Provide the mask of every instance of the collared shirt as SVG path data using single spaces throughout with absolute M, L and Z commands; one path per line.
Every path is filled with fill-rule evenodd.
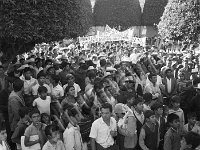
M 65 148 L 63 143 L 60 139 L 55 145 L 52 144 L 48 141 L 46 142 L 42 149 L 43 150 L 65 150 Z
M 73 85 L 75 89 L 75 97 L 77 97 L 78 92 L 82 91 L 81 90 L 80 86 L 78 84 L 74 83 Z M 68 85 L 69 84 L 65 84 L 63 87 L 64 91 Z
M 171 77 L 170 79 L 166 78 L 167 82 L 167 92 L 170 93 L 171 93 Z
M 158 84 L 155 84 L 155 87 L 152 82 L 150 82 L 145 86 L 144 93 L 151 93 L 153 97 L 153 99 L 158 98 L 158 97 L 161 93 L 160 89 Z
M 112 136 L 110 134 L 111 129 L 112 131 L 116 131 L 117 130 L 117 126 L 116 121 L 112 116 L 110 119 L 110 126 L 109 126 L 104 122 L 102 117 L 98 119 L 93 122 L 90 133 L 89 137 L 95 139 L 97 143 L 101 145 L 102 147 L 107 148 L 113 145 L 114 144 L 114 140 Z
M 62 87 L 58 84 L 58 85 L 54 87 L 53 86 L 49 87 L 51 88 L 51 92 L 52 96 L 55 96 L 57 98 L 63 97 L 64 95 L 64 91 Z
M 0 143 L 0 150 L 9 150 L 9 146 L 8 148 L 6 144 L 3 140 L 1 145 Z
M 136 111 L 134 109 L 134 113 L 136 117 L 141 123 L 142 125 L 144 122 L 144 117 L 145 119 L 143 112 L 140 114 Z
M 37 96 L 38 94 L 38 89 L 40 86 L 41 85 L 37 84 L 36 85 L 32 87 L 32 90 L 31 88 L 32 95 Z M 50 88 L 47 84 L 43 84 L 43 86 L 47 88 L 47 93 L 50 94 L 51 93 L 51 89 Z
M 69 150 L 83 150 L 82 136 L 81 138 L 81 136 L 79 127 L 75 127 L 70 123 L 69 123 L 67 128 L 66 129 L 63 134 L 64 144 L 66 149 Z

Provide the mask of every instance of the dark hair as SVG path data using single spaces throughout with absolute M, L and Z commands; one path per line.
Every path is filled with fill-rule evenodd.
M 184 137 L 187 144 L 187 145 L 191 145 L 192 147 L 190 148 L 194 149 L 198 147 L 200 143 L 200 135 L 196 133 L 191 131 L 192 132 L 189 132 L 182 137 Z
M 70 85 L 66 87 L 65 90 L 65 94 L 67 94 L 69 92 L 70 88 L 74 87 L 73 88 L 75 87 Z
M 112 111 L 112 105 L 108 103 L 104 103 L 101 107 L 101 111 L 103 109 L 109 109 L 111 113 Z
M 188 120 L 189 119 L 193 118 L 197 118 L 197 116 L 195 112 L 189 112 L 187 115 Z
M 144 102 L 143 98 L 139 97 L 138 96 L 132 104 L 132 106 L 135 106 L 139 103 Z
M 0 120 L 0 132 L 6 130 L 6 125 L 5 120 Z
M 165 74 L 166 74 L 170 71 L 173 71 L 169 68 L 165 70 Z
M 168 123 L 173 123 L 173 121 L 179 119 L 179 116 L 173 113 L 172 113 L 168 115 L 167 120 Z
M 150 102 L 152 99 L 152 94 L 150 93 L 145 93 L 143 96 L 144 101 L 146 102 Z
M 100 62 L 101 67 L 105 66 L 106 64 L 106 60 L 105 59 L 101 59 Z
M 33 114 L 40 114 L 40 112 L 37 108 L 33 108 L 29 114 L 29 115 L 31 118 Z
M 13 86 L 14 92 L 18 92 L 19 91 L 23 88 L 24 84 L 24 82 L 22 80 L 18 79 L 14 81 Z
M 176 95 L 171 98 L 171 103 L 180 103 L 181 99 L 180 96 Z
M 45 129 L 45 134 L 48 138 L 48 136 L 52 136 L 52 132 L 59 131 L 59 127 L 57 125 L 51 124 L 52 125 L 47 125 Z
M 72 108 L 68 110 L 68 115 L 74 117 L 78 114 L 77 110 L 74 108 Z
M 85 115 L 90 115 L 91 113 L 91 109 L 86 107 L 84 104 L 82 107 L 82 114 Z
M 46 77 L 46 74 L 42 71 L 40 71 L 37 76 L 37 80 L 38 79 L 41 77 Z
M 54 80 L 56 84 L 58 84 L 60 80 L 60 77 L 57 75 L 51 75 L 52 80 Z
M 47 116 L 48 117 L 50 118 L 48 119 L 52 119 L 49 117 L 51 116 L 46 113 L 42 113 L 41 116 L 41 122 L 44 123 L 43 121 L 43 117 Z
M 96 77 L 96 74 L 93 72 L 89 72 L 88 74 L 88 78 L 91 79 Z
M 159 108 L 163 108 L 163 104 L 159 102 L 154 103 L 151 107 L 151 108 L 153 111 L 157 111 Z
M 26 114 L 27 115 L 29 112 L 29 108 L 25 106 L 23 107 L 21 107 L 18 112 L 20 117 L 20 118 L 24 118 Z
M 158 76 L 156 74 L 152 73 L 151 72 L 148 76 L 149 80 L 152 79 L 153 76 Z
M 31 72 L 33 70 L 29 67 L 27 67 L 22 71 L 25 73 L 29 71 Z
M 47 89 L 45 86 L 39 86 L 38 91 L 39 94 L 43 93 L 41 92 L 47 93 L 48 90 Z

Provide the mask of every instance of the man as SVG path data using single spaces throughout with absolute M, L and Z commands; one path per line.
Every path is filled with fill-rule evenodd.
M 19 120 L 20 120 L 19 112 L 19 108 L 20 109 L 25 106 L 25 103 L 22 95 L 24 88 L 23 89 L 24 85 L 24 82 L 21 80 L 16 80 L 13 84 L 13 89 L 14 89 L 9 96 L 8 107 L 9 120 L 11 128 L 11 132 L 14 132 L 15 129 Z
M 157 75 L 155 74 L 149 74 L 148 77 L 150 82 L 145 86 L 144 93 L 151 93 L 152 95 L 152 99 L 154 100 L 158 99 L 161 100 L 161 96 L 162 97 L 160 89 L 158 84 L 157 83 Z
M 112 107 L 110 104 L 106 103 L 104 103 L 101 109 L 102 117 L 94 121 L 92 125 L 89 137 L 91 138 L 91 146 L 92 150 L 117 150 L 119 149 L 118 146 L 114 144 L 114 137 L 117 136 L 117 129 L 116 120 L 112 117 L 111 116 L 112 111 Z
M 169 103 L 169 99 L 174 95 L 177 93 L 177 82 L 175 78 L 174 78 L 172 74 L 172 70 L 171 69 L 167 69 L 165 72 L 165 76 L 162 81 L 162 82 L 165 87 L 166 88 L 162 91 L 163 93 L 163 97 L 166 97 L 167 98 L 165 102 L 168 104 Z

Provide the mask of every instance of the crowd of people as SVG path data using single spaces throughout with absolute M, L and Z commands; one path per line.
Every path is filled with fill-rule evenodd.
M 145 47 L 124 41 L 114 41 L 116 42 L 97 43 L 89 44 L 87 48 L 83 47 L 78 42 L 66 48 L 62 48 L 57 45 L 38 45 L 30 52 L 19 55 L 5 68 L 3 64 L 0 67 L 0 150 L 195 150 L 200 149 L 200 89 L 199 66 L 199 54 L 195 53 L 194 47 L 184 47 L 184 49 L 169 50 L 165 47 L 159 48 L 155 46 Z

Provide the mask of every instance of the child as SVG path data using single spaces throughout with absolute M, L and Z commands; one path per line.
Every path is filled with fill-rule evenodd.
M 164 140 L 164 135 L 166 131 L 166 127 L 165 118 L 163 116 L 163 107 L 162 103 L 158 103 L 158 102 L 154 104 L 153 105 L 151 108 L 155 113 L 155 117 L 157 122 L 158 122 L 159 126 L 160 140 L 159 145 L 159 149 L 162 149 L 163 148 Z
M 156 150 L 158 149 L 159 139 L 159 126 L 157 122 L 155 117 L 155 113 L 151 110 L 148 110 L 144 113 L 145 117 L 145 121 L 146 121 L 142 128 L 140 132 L 139 141 L 140 147 L 144 150 Z
M 184 135 L 181 141 L 181 146 L 180 150 L 197 150 L 197 147 L 200 146 L 200 135 L 199 135 L 196 133 L 192 132 L 189 132 L 185 135 Z
M 173 96 L 171 100 L 171 104 L 172 106 L 169 110 L 169 114 L 172 114 L 173 113 L 179 116 L 180 125 L 183 127 L 185 124 L 184 112 L 183 111 L 180 107 L 180 100 L 181 100 L 179 96 Z
M 48 125 L 45 129 L 45 133 L 48 139 L 48 140 L 43 147 L 42 150 L 65 150 L 64 144 L 63 143 L 60 139 L 59 127 L 55 125 Z
M 5 122 L 1 120 L 0 121 L 0 150 L 10 150 L 10 148 L 6 141 L 7 137 L 6 128 Z
M 30 113 L 30 117 L 32 121 L 32 124 L 27 127 L 24 134 L 25 138 L 24 141 L 24 145 L 27 147 L 29 147 L 29 149 L 34 150 L 32 149 L 37 150 L 41 150 L 41 149 L 46 141 L 46 137 L 44 131 L 44 130 L 46 126 L 46 125 L 41 123 L 40 120 L 40 114 L 39 110 L 35 108 L 36 109 L 33 109 Z
M 181 133 L 180 127 L 180 123 L 179 116 L 173 113 L 168 115 L 167 121 L 170 126 L 170 127 L 166 133 L 164 139 L 164 150 L 180 150 Z
M 42 115 L 42 113 L 48 113 L 46 114 L 50 115 L 50 109 L 51 97 L 49 96 L 47 96 L 47 88 L 43 86 L 41 86 L 38 88 L 39 98 L 35 99 L 33 102 L 33 107 L 36 106 Z
M 51 117 L 51 116 L 46 113 L 42 113 L 41 116 L 41 122 L 45 124 L 45 125 L 49 125 L 52 124 Z
M 70 118 L 74 125 L 73 125 L 69 122 L 67 127 L 63 134 L 64 144 L 66 149 L 69 150 L 83 150 L 83 144 L 81 135 L 79 127 L 77 123 L 80 121 L 80 118 L 78 113 L 76 109 L 75 108 L 71 108 L 73 109 L 68 110 L 68 114 Z M 67 111 L 65 108 L 64 112 Z
M 23 107 L 19 109 L 19 111 L 20 121 L 19 121 L 15 130 L 11 138 L 13 143 L 16 143 L 17 147 L 17 150 L 21 150 L 21 136 L 23 136 L 26 129 L 29 125 L 29 115 L 28 117 L 29 109 L 27 107 Z
M 192 130 L 194 127 L 196 123 L 197 119 L 196 113 L 195 112 L 191 112 L 187 114 L 188 122 L 188 123 L 184 125 L 184 131 L 187 132 L 192 131 Z

